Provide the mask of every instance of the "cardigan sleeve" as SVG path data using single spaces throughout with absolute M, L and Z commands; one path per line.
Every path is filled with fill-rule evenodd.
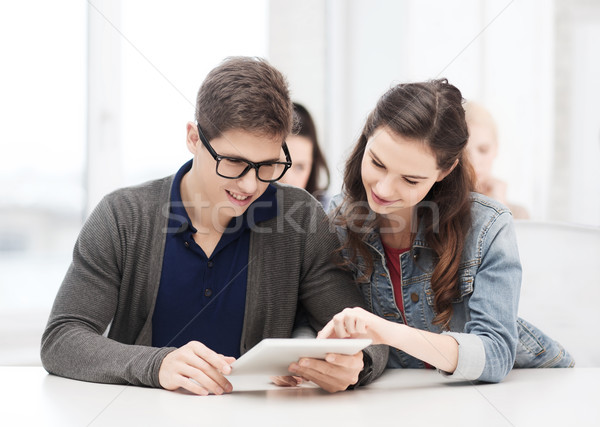
M 114 316 L 121 301 L 120 295 L 128 240 L 118 220 L 114 193 L 103 199 L 83 226 L 74 248 L 72 261 L 56 297 L 41 343 L 41 357 L 44 368 L 50 373 L 70 378 L 94 382 L 128 384 L 159 387 L 158 373 L 162 360 L 173 348 L 156 348 L 119 342 L 103 336 Z M 133 318 L 132 324 L 141 321 Z

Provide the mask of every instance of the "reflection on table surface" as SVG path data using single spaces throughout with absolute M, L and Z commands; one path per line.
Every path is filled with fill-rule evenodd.
M 281 388 L 269 383 L 267 378 L 231 378 L 235 391 L 230 395 L 201 397 L 185 393 L 140 387 L 89 383 L 49 375 L 40 367 L 0 367 L 2 413 L 4 425 L 110 426 L 135 424 L 144 426 L 161 425 L 197 425 L 234 426 L 255 425 L 318 426 L 326 423 L 347 426 L 368 426 L 374 422 L 388 422 L 397 424 L 481 426 L 560 425 L 600 425 L 600 368 L 513 370 L 501 384 L 482 384 L 449 381 L 433 370 L 389 370 L 379 379 L 370 385 L 352 391 L 330 394 L 312 385 L 295 388 Z

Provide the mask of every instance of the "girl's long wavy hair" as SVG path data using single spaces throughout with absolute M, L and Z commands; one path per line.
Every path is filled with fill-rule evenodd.
M 435 262 L 431 283 L 434 294 L 435 323 L 448 330 L 452 312 L 452 300 L 458 296 L 458 273 L 465 240 L 471 224 L 470 205 L 470 193 L 473 189 L 473 172 L 464 149 L 469 138 L 461 92 L 444 78 L 420 83 L 400 84 L 393 87 L 380 98 L 374 110 L 370 113 L 357 143 L 346 164 L 343 185 L 344 199 L 335 212 L 336 224 L 343 226 L 347 231 L 347 239 L 339 250 L 347 250 L 350 257 L 341 263 L 346 266 L 356 263 L 359 256 L 364 260 L 366 268 L 359 280 L 368 281 L 373 271 L 374 263 L 365 241 L 368 234 L 377 228 L 378 220 L 370 216 L 366 193 L 362 182 L 361 165 L 368 139 L 383 128 L 407 139 L 423 142 L 436 157 L 438 168 L 445 171 L 451 168 L 458 158 L 458 165 L 441 181 L 435 183 L 423 200 L 416 206 L 411 227 L 413 244 L 418 226 L 425 226 L 425 240 L 434 252 Z M 437 208 L 438 215 L 434 215 L 435 209 L 430 209 L 432 202 Z

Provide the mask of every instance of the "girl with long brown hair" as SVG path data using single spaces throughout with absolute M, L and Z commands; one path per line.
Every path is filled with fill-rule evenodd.
M 390 345 L 388 368 L 411 368 L 434 367 L 447 375 L 469 380 L 500 381 L 513 367 L 572 366 L 574 361 L 561 346 L 532 325 L 517 317 L 521 278 L 521 268 L 510 209 L 491 199 L 473 192 L 472 170 L 465 151 L 468 133 L 461 91 L 443 79 L 428 82 L 396 85 L 382 96 L 368 118 L 361 135 L 346 165 L 343 193 L 332 201 L 332 217 L 341 239 L 342 263 L 354 273 L 371 312 L 359 308 L 347 309 L 335 316 L 320 333 L 318 337 L 369 337 L 376 343 Z

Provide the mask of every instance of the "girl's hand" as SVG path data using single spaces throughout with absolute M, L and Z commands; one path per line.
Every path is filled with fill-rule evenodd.
M 372 344 L 386 344 L 386 330 L 390 322 L 383 319 L 378 316 L 363 309 L 358 308 L 347 308 L 333 317 L 331 321 L 318 333 L 317 338 L 368 338 L 372 340 Z

